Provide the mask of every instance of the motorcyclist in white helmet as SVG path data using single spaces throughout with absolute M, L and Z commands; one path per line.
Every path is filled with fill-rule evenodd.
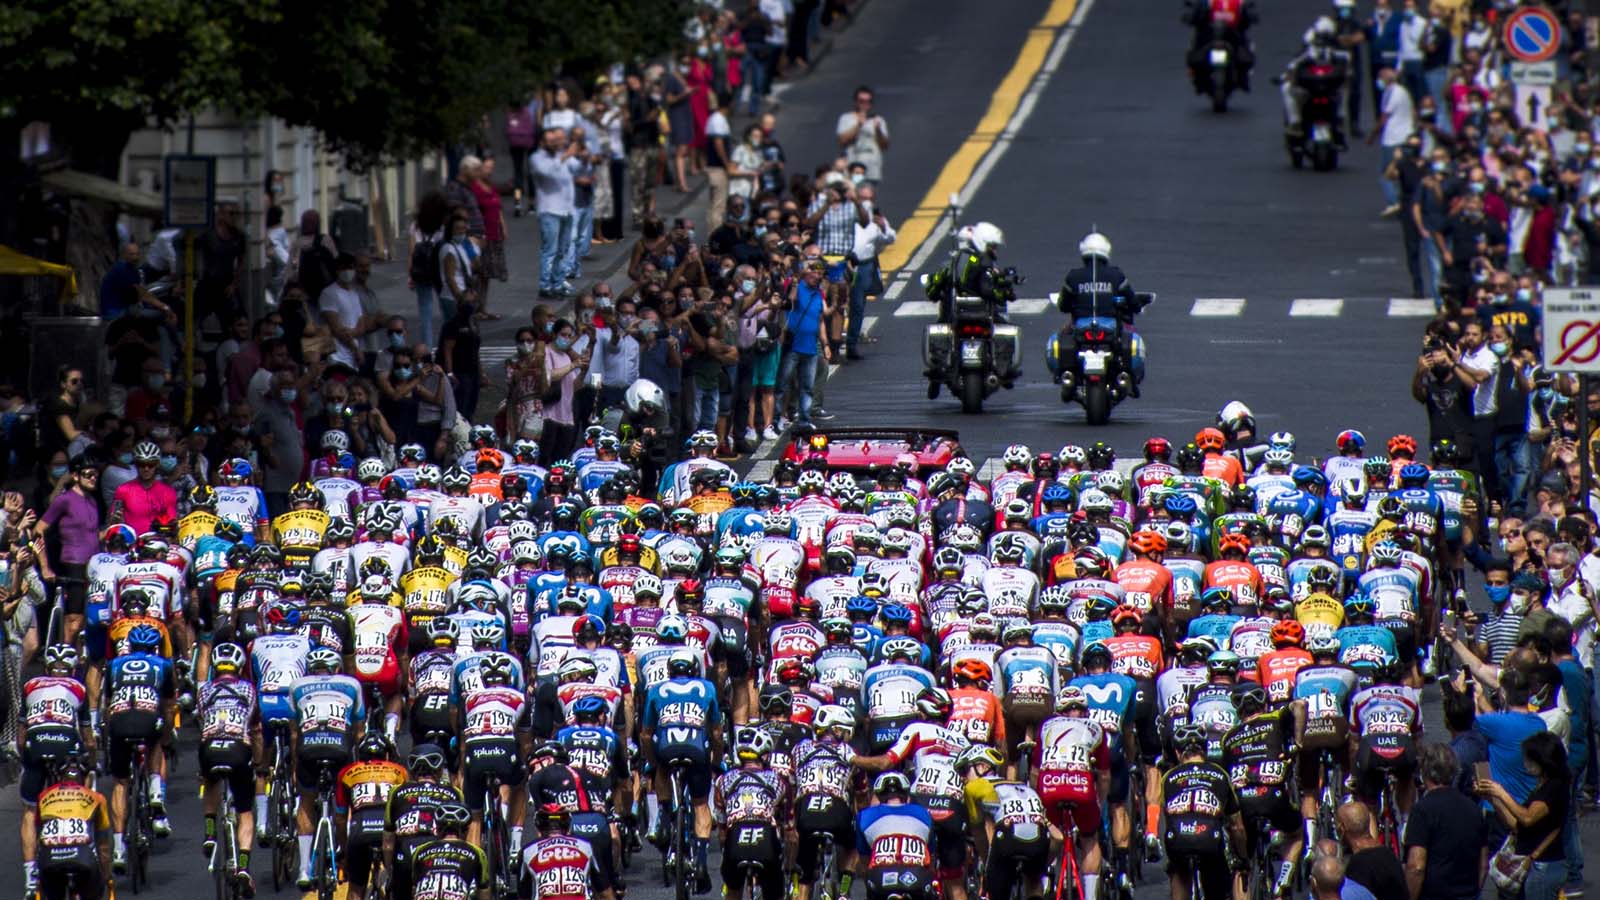
M 1303 35 L 1304 47 L 1299 55 L 1289 61 L 1282 74 L 1273 80 L 1279 85 L 1283 100 L 1286 120 L 1286 133 L 1292 137 L 1302 137 L 1304 133 L 1301 117 L 1303 107 L 1308 97 L 1308 91 L 1299 84 L 1299 76 L 1302 67 L 1312 64 L 1331 64 L 1335 66 L 1340 84 L 1339 96 L 1334 99 L 1336 114 L 1348 109 L 1343 94 L 1348 88 L 1351 59 L 1349 52 L 1338 48 L 1336 41 L 1338 27 L 1333 18 L 1325 15 L 1319 17 Z M 1342 146 L 1345 130 L 1336 118 L 1336 138 Z
M 1119 350 L 1125 364 L 1134 374 L 1133 396 L 1138 397 L 1137 383 L 1143 379 L 1143 359 L 1134 355 L 1132 322 L 1148 302 L 1148 298 L 1137 295 L 1123 271 L 1111 263 L 1112 244 L 1104 234 L 1094 229 L 1079 242 L 1078 249 L 1082 264 L 1066 273 L 1057 301 L 1057 308 L 1068 317 L 1074 329 L 1087 325 L 1097 325 L 1122 334 Z
M 953 300 L 957 294 L 987 297 L 992 302 L 996 321 L 1007 322 L 1005 307 L 1015 296 L 1015 285 L 1019 280 L 1014 269 L 1001 270 L 997 265 L 998 252 L 1004 243 L 1004 232 L 990 221 L 962 227 L 956 234 L 957 248 L 948 264 L 930 277 L 926 285 L 927 298 L 939 304 L 938 323 L 953 322 Z

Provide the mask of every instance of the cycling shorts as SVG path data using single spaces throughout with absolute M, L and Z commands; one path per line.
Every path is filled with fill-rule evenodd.
M 743 620 L 729 616 L 718 616 L 715 620 L 719 628 L 719 637 L 721 644 L 721 656 L 725 663 L 730 678 L 742 678 L 750 673 L 751 663 L 748 645 L 748 626 Z
M 779 898 L 785 896 L 785 877 L 782 864 L 783 843 L 772 824 L 761 822 L 742 822 L 728 825 L 720 869 L 723 883 L 732 889 L 742 885 L 744 877 L 741 864 L 756 863 L 760 865 L 759 879 L 764 897 Z
M 484 808 L 484 802 L 490 775 L 495 776 L 501 785 L 516 786 L 522 784 L 525 778 L 525 771 L 520 762 L 520 755 L 516 739 L 496 739 L 469 743 L 464 749 L 462 766 L 463 780 L 462 791 L 466 805 L 472 812 L 481 812 Z
M 589 842 L 594 852 L 599 876 L 593 880 L 593 891 L 597 894 L 620 883 L 620 873 L 615 870 L 615 856 L 612 849 L 612 838 L 610 822 L 603 812 L 572 812 L 571 834 Z
M 1232 879 L 1220 839 L 1180 835 L 1174 836 L 1169 826 L 1165 847 L 1168 860 L 1166 870 L 1170 877 L 1174 873 L 1187 875 L 1197 870 L 1199 875 L 1201 895 L 1205 900 L 1230 900 Z
M 883 900 L 896 895 L 920 900 L 933 897 L 934 876 L 928 868 L 917 866 L 887 866 L 868 870 L 865 879 L 867 900 Z
M 1063 770 L 1041 770 L 1038 774 L 1039 793 L 1048 819 L 1065 833 L 1068 829 L 1068 804 L 1072 806 L 1071 819 L 1081 835 L 1096 835 L 1101 829 L 1102 815 L 1101 806 L 1095 787 L 1095 775 L 1091 772 L 1070 772 Z
M 1356 777 L 1356 792 L 1362 798 L 1369 801 L 1376 801 L 1382 793 L 1386 773 L 1392 773 L 1398 783 L 1403 783 L 1412 778 L 1417 770 L 1417 764 L 1414 740 L 1409 736 L 1387 735 L 1363 735 L 1355 754 L 1353 771 Z
M 658 767 L 664 777 L 668 775 L 674 761 L 682 761 L 687 764 L 681 770 L 690 797 L 694 800 L 702 800 L 710 796 L 712 776 L 709 750 L 705 747 L 689 744 L 670 744 L 656 748 Z
M 107 727 L 109 736 L 108 773 L 119 779 L 132 777 L 134 753 L 141 742 L 148 748 L 154 748 L 158 740 L 161 721 L 158 716 L 146 713 L 124 713 L 109 720 Z
M 822 847 L 831 840 L 836 846 L 835 859 L 839 860 L 854 842 L 855 818 L 847 802 L 825 794 L 816 794 L 797 798 L 796 826 L 799 836 L 799 845 L 796 859 L 803 882 L 810 883 L 817 879 Z
M 303 792 L 313 792 L 319 789 L 321 772 L 326 769 L 336 776 L 351 760 L 351 751 L 347 743 L 306 744 L 304 736 L 296 754 L 296 783 Z
M 1031 885 L 1036 886 L 1043 878 L 1051 864 L 1050 841 L 1047 834 L 1041 832 L 1036 839 L 1024 841 L 1003 830 L 997 830 L 991 847 L 984 878 L 986 896 L 993 898 L 1007 898 L 1013 896 L 1017 871 L 1020 865 L 1022 877 Z M 1032 895 L 1034 891 L 1025 891 L 1025 895 Z
M 200 769 L 208 783 L 216 780 L 218 776 L 212 774 L 216 767 L 228 767 L 226 777 L 230 787 L 235 812 L 242 813 L 250 810 L 255 791 L 254 784 L 253 754 L 250 745 L 239 741 L 220 740 L 202 742 L 199 748 L 199 761 Z

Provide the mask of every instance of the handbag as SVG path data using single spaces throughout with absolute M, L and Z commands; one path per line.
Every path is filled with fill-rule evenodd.
M 1561 832 L 1559 828 L 1545 837 L 1531 854 L 1524 855 L 1515 853 L 1515 833 L 1509 834 L 1490 862 L 1489 873 L 1495 884 L 1503 893 L 1514 895 L 1520 892 L 1524 881 L 1530 871 L 1534 858 L 1544 852 Z

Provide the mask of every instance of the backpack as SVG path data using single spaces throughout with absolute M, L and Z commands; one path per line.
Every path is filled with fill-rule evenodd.
M 429 286 L 437 289 L 442 287 L 440 260 L 441 242 L 433 238 L 419 235 L 414 247 L 409 268 L 409 276 L 413 283 L 419 287 Z
M 336 257 L 325 245 L 323 236 L 318 234 L 311 245 L 302 250 L 296 265 L 297 270 L 296 281 L 305 292 L 309 301 L 313 304 L 317 302 L 323 290 L 335 280 Z

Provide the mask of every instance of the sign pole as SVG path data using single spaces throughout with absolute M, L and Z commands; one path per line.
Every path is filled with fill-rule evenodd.
M 194 229 L 187 229 L 185 235 L 184 296 L 185 302 L 184 325 L 184 377 L 185 387 L 184 410 L 184 423 L 187 427 L 192 421 L 194 407 L 194 363 L 195 329 L 194 265 L 195 234 Z
M 1581 506 L 1587 507 L 1592 484 L 1592 465 L 1590 445 L 1590 420 L 1587 401 L 1590 379 L 1587 373 L 1578 375 L 1579 396 L 1577 413 L 1579 438 L 1578 443 L 1578 451 L 1580 466 L 1580 487 L 1579 502 Z

